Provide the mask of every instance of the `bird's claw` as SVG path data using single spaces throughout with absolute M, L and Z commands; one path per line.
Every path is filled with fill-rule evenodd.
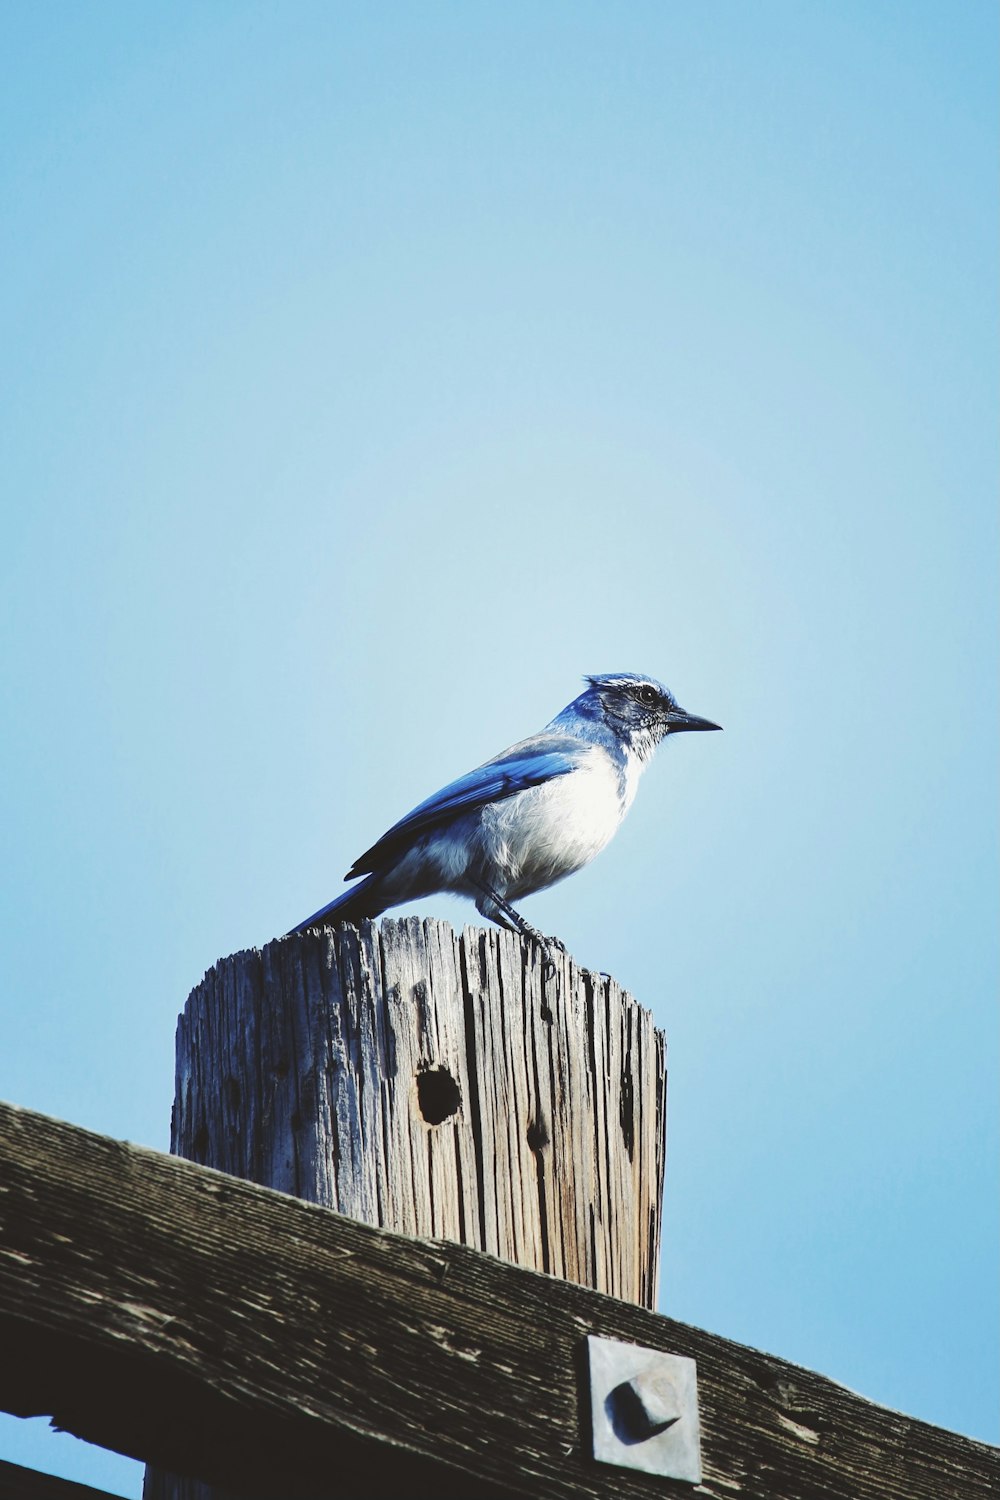
M 556 960 L 556 955 L 564 955 L 567 951 L 565 944 L 556 937 L 540 937 L 538 944 L 543 960 L 543 979 L 547 981 L 555 977 L 558 966 Z

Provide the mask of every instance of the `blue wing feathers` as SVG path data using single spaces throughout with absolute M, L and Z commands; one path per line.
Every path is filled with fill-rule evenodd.
M 345 879 L 351 879 L 374 871 L 399 854 L 418 836 L 463 814 L 504 799 L 577 769 L 590 747 L 560 736 L 540 735 L 533 741 L 523 742 L 448 785 L 420 804 L 396 824 L 355 862 Z

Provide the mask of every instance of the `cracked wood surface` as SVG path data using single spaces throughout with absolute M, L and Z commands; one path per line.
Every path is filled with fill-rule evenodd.
M 414 1241 L 231 1177 L 8 1106 L 0 1108 L 0 1405 L 21 1415 L 52 1414 L 59 1426 L 107 1446 L 271 1500 L 333 1500 L 337 1497 L 550 1497 L 557 1500 L 689 1496 L 689 1485 L 595 1465 L 588 1457 L 583 1342 L 593 1332 L 697 1359 L 705 1478 L 696 1494 L 727 1500 L 982 1500 L 999 1492 L 1000 1458 L 996 1450 L 874 1405 L 819 1375 L 584 1287 L 514 1266 L 454 1243 Z
M 651 1308 L 656 1303 L 664 1168 L 665 1041 L 646 1010 L 607 976 L 590 974 L 561 953 L 549 979 L 532 944 L 494 929 L 467 928 L 460 937 L 447 922 L 409 918 L 310 931 L 220 960 L 192 993 L 178 1024 L 176 1095 L 170 1148 L 175 1154 L 333 1208 L 359 1220 L 420 1237 L 447 1238 Z

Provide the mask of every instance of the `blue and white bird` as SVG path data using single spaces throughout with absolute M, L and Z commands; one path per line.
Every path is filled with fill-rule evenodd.
M 660 741 L 677 732 L 717 730 L 722 726 L 682 710 L 669 690 L 652 678 L 630 672 L 587 676 L 587 688 L 540 732 L 523 740 L 437 792 L 399 821 L 356 861 L 344 879 L 361 882 L 292 929 L 296 932 L 335 922 L 358 922 L 399 904 L 442 891 L 472 898 L 483 917 L 545 945 L 547 941 L 512 907 L 511 902 L 550 886 L 585 866 L 610 841 L 632 803 L 640 776 Z

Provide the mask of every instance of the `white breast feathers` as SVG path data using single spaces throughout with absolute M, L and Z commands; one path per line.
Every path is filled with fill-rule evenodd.
M 483 840 L 495 869 L 506 874 L 504 894 L 512 899 L 542 889 L 587 864 L 611 840 L 634 796 L 641 764 L 635 757 L 623 780 L 610 755 L 599 747 L 591 748 L 577 769 L 517 795 L 484 811 Z

